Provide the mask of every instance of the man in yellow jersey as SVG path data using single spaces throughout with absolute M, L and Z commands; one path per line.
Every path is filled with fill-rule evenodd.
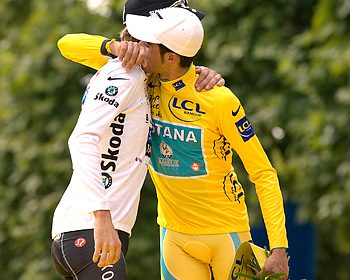
M 211 279 L 212 275 L 216 279 L 228 279 L 232 277 L 232 270 L 235 251 L 241 242 L 251 240 L 248 216 L 243 189 L 232 166 L 232 148 L 239 155 L 256 188 L 268 234 L 272 256 L 267 260 L 264 268 L 267 273 L 285 272 L 283 279 L 287 279 L 288 263 L 285 249 L 288 245 L 286 234 L 283 201 L 276 172 L 270 163 L 249 121 L 239 100 L 227 87 L 216 87 L 206 92 L 197 92 L 194 85 L 196 78 L 195 67 L 192 63 L 194 57 L 200 49 L 203 39 L 203 28 L 197 16 L 188 10 L 181 8 L 169 8 L 160 11 L 149 17 L 128 14 L 126 18 L 126 24 L 130 34 L 141 41 L 145 48 L 145 59 L 144 68 L 146 72 L 159 74 L 149 81 L 149 94 L 153 124 L 151 163 L 150 173 L 157 190 L 158 202 L 158 222 L 161 228 L 161 267 L 163 279 Z
M 202 25 L 189 14 L 184 14 L 177 9 L 170 12 L 166 10 L 159 11 L 152 16 L 153 24 L 149 25 L 144 18 L 131 18 L 127 24 L 133 36 L 144 41 L 145 57 L 144 70 L 160 74 L 149 77 L 148 88 L 154 125 L 153 135 L 152 164 L 150 172 L 157 190 L 158 202 L 158 222 L 161 227 L 161 261 L 162 279 L 210 279 L 212 275 L 216 279 L 227 279 L 231 277 L 235 251 L 241 242 L 250 240 L 249 223 L 243 189 L 239 182 L 232 166 L 232 148 L 239 155 L 256 188 L 266 225 L 272 253 L 265 264 L 265 272 L 270 273 L 283 271 L 288 273 L 288 265 L 285 250 L 288 245 L 286 235 L 283 202 L 276 172 L 271 165 L 238 99 L 229 89 L 216 87 L 208 92 L 197 92 L 194 85 L 197 77 L 192 61 L 202 42 L 204 32 L 198 32 Z M 94 62 L 105 59 L 99 54 L 99 47 L 106 47 L 109 52 L 112 45 L 102 37 L 93 37 L 99 40 L 86 39 L 93 49 L 89 58 L 81 59 L 82 54 L 77 52 L 67 57 L 75 61 L 97 68 Z M 177 26 L 181 27 L 179 33 L 170 32 Z M 60 48 L 63 54 L 66 45 Z M 189 16 L 191 24 L 187 26 Z

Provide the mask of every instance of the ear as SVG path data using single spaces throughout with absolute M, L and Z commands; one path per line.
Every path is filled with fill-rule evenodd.
M 178 64 L 180 63 L 180 59 L 179 55 L 176 54 L 172 52 L 168 52 L 164 54 L 165 58 L 166 61 L 170 64 Z

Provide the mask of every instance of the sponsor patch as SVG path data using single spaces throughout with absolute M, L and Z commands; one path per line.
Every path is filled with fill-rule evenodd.
M 105 91 L 105 94 L 109 96 L 116 96 L 118 93 L 118 87 L 114 86 L 108 86 Z
M 85 246 L 86 242 L 86 240 L 84 238 L 80 237 L 81 238 L 77 238 L 74 242 L 75 247 L 80 248 L 84 246 Z
M 176 91 L 177 91 L 185 87 L 186 86 L 184 82 L 181 80 L 179 81 L 178 81 L 172 84 L 172 85 Z
M 255 135 L 255 133 L 251 124 L 245 115 L 244 117 L 237 122 L 235 123 L 239 133 L 241 136 L 244 142 L 248 141 L 249 139 Z
M 200 164 L 199 164 L 195 162 L 194 163 L 193 162 L 191 166 L 194 171 L 196 171 L 196 172 L 200 170 Z
M 126 115 L 127 114 L 120 113 L 119 115 L 114 118 L 114 122 L 112 122 L 110 126 L 111 128 L 112 136 L 109 141 L 109 145 L 107 150 L 106 153 L 102 153 L 101 169 L 104 171 L 108 171 L 106 170 L 110 169 L 114 172 L 116 169 L 116 163 L 118 160 L 119 154 L 119 150 L 122 143 L 122 139 L 121 136 L 123 135 L 124 131 L 124 126 Z M 108 180 L 107 181 L 109 175 L 107 173 L 103 173 L 101 174 L 106 177 L 104 177 L 104 184 L 107 189 L 109 187 Z
M 167 122 L 162 122 L 156 119 L 153 119 L 154 123 L 152 135 L 152 141 L 151 164 L 155 171 L 166 176 L 184 177 L 199 176 L 207 174 L 202 147 L 202 130 L 201 128 L 189 126 L 172 124 Z
M 107 188 L 111 187 L 112 183 L 112 178 L 108 173 L 104 172 L 102 174 L 102 181 L 105 187 L 105 189 L 109 189 Z

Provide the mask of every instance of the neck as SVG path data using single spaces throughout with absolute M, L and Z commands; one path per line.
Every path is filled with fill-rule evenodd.
M 178 64 L 177 66 L 171 67 L 167 67 L 163 72 L 159 74 L 160 79 L 163 80 L 173 80 L 178 78 L 184 75 L 188 68 L 179 67 Z

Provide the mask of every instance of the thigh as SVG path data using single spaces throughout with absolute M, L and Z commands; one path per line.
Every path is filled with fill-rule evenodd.
M 55 268 L 58 273 L 66 279 L 73 279 L 71 275 L 71 273 L 68 267 L 67 266 L 62 254 L 61 249 L 60 240 L 58 239 L 54 239 L 51 246 L 51 257 Z
M 59 247 L 61 258 L 61 263 L 65 271 L 69 272 L 73 279 L 85 280 L 96 279 L 114 279 L 121 280 L 125 279 L 125 260 L 122 252 L 121 257 L 117 264 L 99 268 L 92 260 L 94 249 L 94 241 L 93 230 L 83 230 L 81 231 L 75 231 L 61 234 L 61 238 L 59 240 Z M 58 270 L 60 274 L 66 277 L 62 272 Z
M 250 241 L 251 237 L 250 232 L 244 232 L 240 233 L 234 233 L 221 235 L 217 235 L 218 239 L 215 242 L 211 243 L 212 248 L 213 252 L 213 256 L 211 264 L 214 277 L 215 280 L 223 280 L 232 279 L 232 271 L 234 263 L 234 259 L 236 251 L 241 243 L 245 241 Z
M 161 250 L 160 254 L 161 260 L 160 259 L 161 267 L 161 279 L 168 280 L 176 279 L 185 280 L 211 280 L 211 274 L 209 264 L 195 258 L 184 251 L 183 246 L 188 242 L 185 235 L 179 234 L 173 231 L 168 230 L 164 228 L 161 228 L 160 239 L 161 245 L 160 243 Z

